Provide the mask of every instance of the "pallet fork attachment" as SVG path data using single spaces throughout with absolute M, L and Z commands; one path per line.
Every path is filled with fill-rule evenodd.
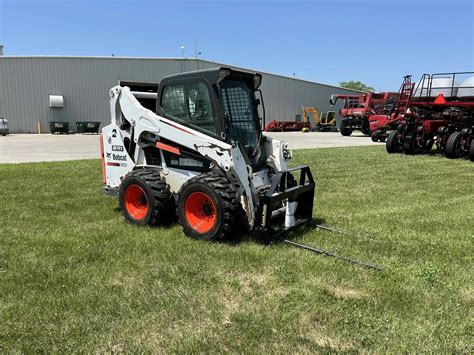
M 310 221 L 301 221 L 295 226 L 290 228 L 286 228 L 273 235 L 273 242 L 282 242 L 289 245 L 302 249 L 327 256 L 332 257 L 348 262 L 352 264 L 359 265 L 366 268 L 381 271 L 385 270 L 379 266 L 369 263 L 365 262 L 341 255 L 335 253 L 322 248 L 300 243 L 289 239 L 284 238 L 287 232 L 296 227 L 303 226 L 319 229 L 338 234 L 349 236 L 353 236 L 352 234 L 334 228 L 319 224 L 314 224 Z M 366 237 L 366 239 L 376 242 L 381 242 L 377 240 L 372 238 Z M 354 236 L 358 238 L 360 236 Z
M 381 271 L 383 271 L 383 269 L 375 265 L 367 263 L 354 259 L 336 254 L 321 248 L 316 247 L 299 243 L 289 240 L 285 239 L 283 242 L 290 245 L 303 249 L 310 251 L 339 259 L 354 264 L 360 265 L 366 268 Z

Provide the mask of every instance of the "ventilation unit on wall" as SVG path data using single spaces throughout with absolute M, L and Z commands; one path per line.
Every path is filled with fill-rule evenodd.
M 63 108 L 64 106 L 64 100 L 62 95 L 49 95 L 49 102 L 50 108 Z

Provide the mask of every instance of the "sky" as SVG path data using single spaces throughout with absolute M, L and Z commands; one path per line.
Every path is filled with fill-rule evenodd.
M 358 80 L 378 90 L 398 90 L 404 74 L 413 74 L 415 79 L 424 73 L 474 71 L 474 0 L 379 0 L 273 1 L 223 0 L 219 1 L 85 0 L 0 0 L 0 44 L 4 45 L 4 55 L 138 56 L 143 57 L 181 57 L 183 45 L 185 57 L 195 56 L 195 44 L 201 59 L 334 85 L 342 81 Z

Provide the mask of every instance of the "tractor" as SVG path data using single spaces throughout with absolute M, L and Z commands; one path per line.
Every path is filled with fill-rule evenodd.
M 343 100 L 343 107 L 339 110 L 339 114 L 342 118 L 339 129 L 342 136 L 350 136 L 354 130 L 359 130 L 365 135 L 370 135 L 371 131 L 369 123 L 369 116 L 375 114 L 385 114 L 393 109 L 399 93 L 387 92 L 383 92 L 379 93 L 368 93 L 357 95 L 331 95 L 330 100 L 330 105 L 335 106 L 338 100 Z
M 262 135 L 265 120 L 263 100 L 259 89 L 262 79 L 260 74 L 220 67 L 212 69 L 176 74 L 161 79 L 156 95 L 156 109 L 152 110 L 143 107 L 128 87 L 115 86 L 110 91 L 111 123 L 102 129 L 101 141 L 102 169 L 104 192 L 118 197 L 120 210 L 127 222 L 138 225 L 164 225 L 176 219 L 183 229 L 185 235 L 198 240 L 219 240 L 233 238 L 242 227 L 266 238 L 308 222 L 312 216 L 315 183 L 309 166 L 288 167 L 293 156 L 289 144 Z

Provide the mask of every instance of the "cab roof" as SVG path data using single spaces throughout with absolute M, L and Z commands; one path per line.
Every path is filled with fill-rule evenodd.
M 160 86 L 174 82 L 183 80 L 183 81 L 199 79 L 202 79 L 206 81 L 211 85 L 216 85 L 226 78 L 240 80 L 246 82 L 247 85 L 254 90 L 257 90 L 261 84 L 262 78 L 261 74 L 236 70 L 226 67 L 219 67 L 215 68 L 201 70 L 192 71 L 166 76 L 160 81 Z

